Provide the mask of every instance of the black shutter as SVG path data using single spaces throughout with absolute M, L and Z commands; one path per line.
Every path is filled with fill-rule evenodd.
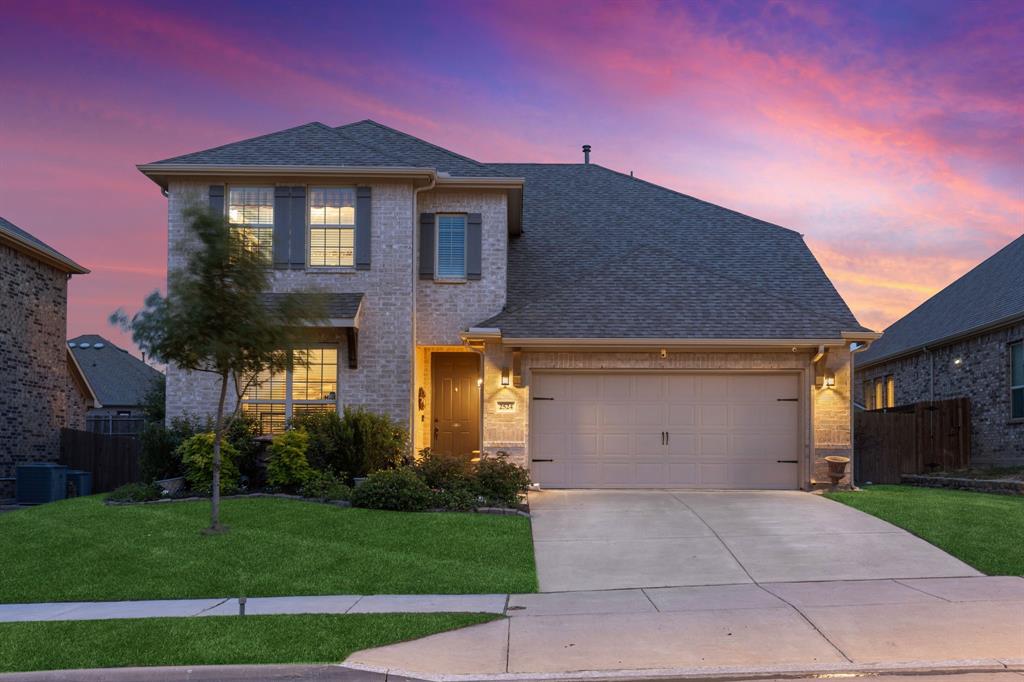
M 209 208 L 212 214 L 216 216 L 224 216 L 224 207 L 225 187 L 222 185 L 211 185 L 209 188 Z
M 369 270 L 371 266 L 371 227 L 372 223 L 371 202 L 371 187 L 356 187 L 356 223 L 354 245 L 355 243 L 355 266 L 357 270 Z
M 306 188 L 301 186 L 290 187 L 291 192 L 290 211 L 290 237 L 289 262 L 292 269 L 303 269 L 306 261 Z
M 419 261 L 419 275 L 420 279 L 433 279 L 434 275 L 435 251 L 435 214 L 431 213 L 421 213 L 420 218 Z
M 482 270 L 482 215 L 477 213 L 470 213 L 467 217 L 466 250 L 466 276 L 468 280 L 481 280 Z
M 288 269 L 290 262 L 289 254 L 290 236 L 291 192 L 289 187 L 277 186 L 274 191 L 274 215 L 273 238 L 273 264 L 275 268 Z

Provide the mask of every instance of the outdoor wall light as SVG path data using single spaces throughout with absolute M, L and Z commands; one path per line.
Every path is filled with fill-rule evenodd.
M 963 363 L 962 358 L 958 358 L 953 359 L 953 364 L 958 367 Z
M 823 388 L 827 389 L 831 389 L 835 387 L 835 379 L 834 374 L 826 374 L 823 381 Z
M 503 367 L 501 373 L 500 386 L 506 387 L 510 385 L 510 371 L 508 367 Z

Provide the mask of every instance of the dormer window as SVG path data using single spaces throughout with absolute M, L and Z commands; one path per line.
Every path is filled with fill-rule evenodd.
M 257 253 L 262 261 L 269 266 L 273 261 L 274 197 L 274 187 L 233 187 L 229 189 L 228 206 L 228 219 L 232 232 L 239 237 L 244 247 Z
M 355 255 L 356 196 L 355 187 L 334 188 L 323 187 L 309 189 L 309 267 L 353 267 Z

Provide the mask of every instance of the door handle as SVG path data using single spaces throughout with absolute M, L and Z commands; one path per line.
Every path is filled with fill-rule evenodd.
M 438 436 L 439 432 L 439 428 L 437 427 L 435 427 L 433 431 L 435 439 Z

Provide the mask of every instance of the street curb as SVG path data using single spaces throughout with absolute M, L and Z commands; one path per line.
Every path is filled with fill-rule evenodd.
M 337 682 L 418 682 L 395 674 L 357 670 L 337 664 L 280 664 L 270 665 L 156 666 L 152 667 L 111 668 L 29 672 L 0 674 L 0 682 L 135 682 L 142 679 L 148 682 L 167 682 L 185 680 L 189 682 L 207 682 L 257 680 L 309 680 Z

